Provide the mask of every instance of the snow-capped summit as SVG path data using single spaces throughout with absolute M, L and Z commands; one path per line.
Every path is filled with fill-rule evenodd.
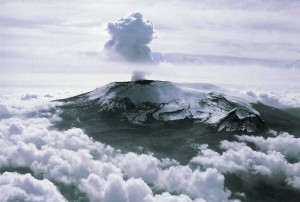
M 251 97 L 246 95 L 240 95 L 226 90 L 211 84 L 182 84 L 164 81 L 142 80 L 128 82 L 113 82 L 88 93 L 71 98 L 65 99 L 69 105 L 84 106 L 97 106 L 98 113 L 110 113 L 120 115 L 132 123 L 142 123 L 144 124 L 156 122 L 166 122 L 187 119 L 201 122 L 217 126 L 219 130 L 226 131 L 238 131 L 253 132 L 264 128 L 264 122 L 260 119 L 259 114 L 252 106 L 251 103 L 258 102 Z

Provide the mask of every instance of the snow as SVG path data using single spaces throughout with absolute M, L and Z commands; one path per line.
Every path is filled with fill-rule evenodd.
M 176 83 L 164 81 L 138 80 L 139 81 L 125 82 L 117 82 L 108 84 L 89 93 L 87 98 L 90 100 L 96 100 L 104 110 L 115 111 L 121 111 L 129 121 L 137 123 L 146 122 L 150 114 L 155 119 L 161 121 L 170 121 L 186 119 L 197 119 L 209 124 L 216 124 L 233 110 L 237 108 L 240 109 L 237 115 L 240 117 L 250 116 L 251 114 L 258 115 L 260 114 L 250 104 L 258 101 L 249 95 L 226 90 L 220 87 L 211 84 L 203 83 L 196 83 L 192 84 L 186 83 Z M 126 105 L 127 101 L 135 106 L 135 109 L 127 109 Z M 153 105 L 149 107 L 143 105 L 147 103 L 152 103 Z
M 247 111 L 242 109 L 238 109 L 236 112 L 236 115 L 241 119 L 246 118 L 244 117 L 254 116 L 251 114 Z
M 89 94 L 89 99 L 94 100 L 100 97 L 100 101 L 115 98 L 121 99 L 125 98 L 129 98 L 133 104 L 137 105 L 144 102 L 161 103 L 168 103 L 174 100 L 184 100 L 191 104 L 199 103 L 197 101 L 204 99 L 208 93 L 215 92 L 226 95 L 234 99 L 241 100 L 245 102 L 254 103 L 258 101 L 256 99 L 248 95 L 235 92 L 228 91 L 224 89 L 211 84 L 202 83 L 194 84 L 182 84 L 170 82 L 154 81 L 148 84 L 142 84 L 134 82 L 119 82 L 111 83 L 102 87 L 96 89 Z

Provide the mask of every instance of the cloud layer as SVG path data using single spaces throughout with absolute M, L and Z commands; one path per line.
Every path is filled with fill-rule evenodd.
M 192 159 L 192 162 L 203 166 L 215 168 L 220 172 L 234 174 L 240 177 L 247 186 L 253 187 L 258 182 L 262 182 L 275 187 L 284 186 L 298 190 L 300 189 L 299 183 L 300 178 L 299 143 L 299 138 L 295 138 L 294 136 L 287 133 L 282 133 L 275 137 L 269 137 L 267 138 L 243 135 L 244 136 L 235 136 L 240 142 L 232 142 L 225 140 L 221 142 L 221 148 L 223 152 L 219 153 L 208 148 L 207 144 L 200 147 L 200 154 Z M 257 150 L 250 147 L 247 143 L 252 143 L 259 149 Z
M 19 186 L 24 197 L 38 195 L 42 198 L 48 198 L 50 193 L 56 193 L 51 197 L 57 197 L 59 202 L 64 200 L 51 182 L 63 183 L 68 186 L 73 185 L 79 190 L 87 195 L 90 201 L 122 201 L 139 202 L 174 201 L 201 202 L 208 201 L 212 202 L 229 201 L 231 192 L 224 187 L 224 176 L 215 169 L 193 169 L 188 165 L 184 166 L 171 159 L 158 159 L 150 154 L 123 153 L 109 146 L 93 140 L 79 128 L 73 128 L 63 131 L 51 129 L 52 123 L 59 120 L 58 113 L 48 113 L 55 109 L 55 103 L 40 103 L 35 99 L 23 100 L 21 95 L 19 104 L 6 104 L 5 108 L 13 116 L 0 119 L 0 164 L 2 169 L 24 167 L 28 168 L 32 171 L 33 176 L 29 175 L 14 174 L 7 171 L 0 179 L 5 178 L 12 180 L 16 177 L 25 181 L 30 179 L 32 186 L 23 185 L 21 182 L 16 185 L 6 181 L 5 188 L 10 189 L 4 197 L 20 197 L 16 190 L 15 186 Z M 31 187 L 40 183 L 44 185 L 38 190 L 26 190 L 26 186 Z M 36 180 L 35 176 L 42 176 L 46 180 Z M 51 187 L 44 192 L 43 187 Z M 43 96 L 37 96 L 39 100 Z M 36 198 L 31 198 L 34 202 Z
M 6 172 L 0 175 L 0 190 L 1 194 L 0 197 L 0 201 L 20 201 L 41 202 L 43 201 L 48 202 L 67 202 L 64 198 L 59 192 L 53 183 L 46 179 L 39 180 L 28 174 L 23 175 L 16 173 Z
M 283 186 L 288 189 L 300 190 L 300 172 L 299 151 L 300 140 L 291 134 L 273 132 L 268 138 L 244 135 L 235 137 L 237 141 L 221 141 L 221 152 L 215 151 L 204 145 L 200 146 L 200 153 L 187 165 L 181 165 L 173 159 L 159 159 L 150 154 L 125 153 L 109 146 L 93 140 L 81 128 L 72 128 L 60 131 L 53 128 L 53 123 L 60 120 L 59 115 L 60 111 L 55 107 L 58 103 L 48 102 L 49 94 L 40 94 L 30 93 L 36 99 L 22 99 L 28 94 L 23 91 L 18 95 L 1 95 L 1 102 L 0 137 L 0 164 L 3 171 L 1 178 L 5 179 L 4 188 L 8 190 L 4 200 L 10 197 L 28 196 L 46 198 L 50 192 L 59 199 L 64 200 L 55 186 L 56 182 L 69 186 L 74 185 L 78 190 L 86 195 L 90 201 L 109 201 L 113 200 L 154 202 L 161 201 L 195 201 L 200 202 L 230 201 L 239 193 L 232 192 L 225 187 L 225 180 L 228 174 L 239 176 L 243 183 L 250 187 L 262 181 L 272 187 Z M 30 180 L 32 185 L 45 184 L 40 187 L 50 187 L 46 192 L 25 189 L 21 182 L 17 185 L 7 181 L 8 177 L 12 182 L 14 178 Z M 33 174 L 18 174 L 5 169 L 24 167 L 30 169 Z
M 109 22 L 107 27 L 108 31 L 111 36 L 111 40 L 105 44 L 105 49 L 108 50 L 110 55 L 116 53 L 120 55 L 124 58 L 129 61 L 148 62 L 152 61 L 151 50 L 147 45 L 152 41 L 153 35 L 153 24 L 149 20 L 145 20 L 142 14 L 138 13 L 133 13 L 128 17 L 119 19 L 115 22 Z

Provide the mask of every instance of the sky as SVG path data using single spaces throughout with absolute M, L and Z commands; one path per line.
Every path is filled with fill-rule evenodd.
M 198 1 L 194 0 L 184 1 L 161 1 L 109 0 L 67 1 L 51 1 L 35 0 L 31 1 L 15 0 L 2 0 L 0 4 L 0 87 L 47 87 L 51 86 L 60 87 L 78 87 L 91 90 L 108 82 L 130 80 L 133 71 L 145 71 L 149 79 L 169 80 L 177 82 L 201 82 L 238 87 L 245 86 L 252 89 L 261 87 L 270 91 L 281 88 L 290 92 L 299 86 L 300 66 L 298 61 L 300 57 L 300 40 L 299 36 L 300 26 L 300 1 L 267 0 L 241 1 L 228 0 Z M 140 12 L 145 20 L 149 20 L 153 24 L 154 30 L 152 41 L 147 45 L 156 59 L 165 58 L 151 65 L 145 65 L 141 63 L 131 63 L 108 58 L 104 46 L 112 38 L 107 27 L 109 22 L 115 22 L 122 17 L 127 17 L 136 12 Z

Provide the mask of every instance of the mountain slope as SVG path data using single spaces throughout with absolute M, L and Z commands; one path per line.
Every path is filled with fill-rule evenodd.
M 133 82 L 116 82 L 108 84 L 91 92 L 62 100 L 66 106 L 75 108 L 80 107 L 93 107 L 100 113 L 106 113 L 125 120 L 131 123 L 138 124 L 150 124 L 162 122 L 164 123 L 185 120 L 191 120 L 205 123 L 218 128 L 219 131 L 230 131 L 253 132 L 264 130 L 266 127 L 264 121 L 260 118 L 260 114 L 251 105 L 257 101 L 250 97 L 245 95 L 239 95 L 210 84 L 181 84 L 164 81 L 140 80 Z

